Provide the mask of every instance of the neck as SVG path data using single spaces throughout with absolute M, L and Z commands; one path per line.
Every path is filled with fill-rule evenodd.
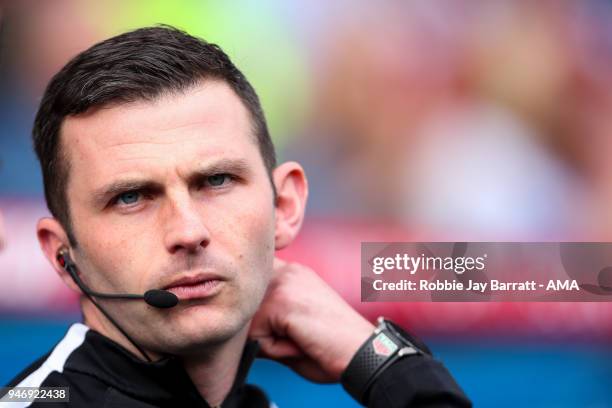
M 208 348 L 200 353 L 190 355 L 182 356 L 183 365 L 186 371 L 199 392 L 208 402 L 213 407 L 220 406 L 223 401 L 229 393 L 237 375 L 242 354 L 247 338 L 248 324 L 241 331 L 225 342 L 214 347 Z
M 236 377 L 242 354 L 247 338 L 249 324 L 228 340 L 217 345 L 208 347 L 200 352 L 181 356 L 181 360 L 187 373 L 203 398 L 213 407 L 219 407 L 229 393 Z M 84 300 L 81 305 L 87 326 L 118 343 L 139 358 L 144 359 L 136 348 L 110 321 L 104 317 L 90 301 Z M 162 357 L 161 355 L 145 349 L 148 356 L 154 361 Z

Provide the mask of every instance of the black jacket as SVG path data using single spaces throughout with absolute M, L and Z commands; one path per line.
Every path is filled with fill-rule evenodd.
M 78 323 L 71 326 L 66 335 L 50 352 L 36 361 L 10 382 L 7 386 L 54 387 L 69 387 L 69 403 L 11 403 L 6 406 L 15 408 L 22 407 L 43 408 L 64 407 L 145 408 L 210 407 L 200 395 L 183 368 L 178 359 L 170 357 L 151 363 L 142 361 L 118 344 L 84 325 Z M 427 356 L 400 360 L 384 372 L 371 389 L 369 407 L 377 408 L 414 407 L 470 407 L 470 403 L 444 367 L 438 362 Z M 260 388 L 244 383 L 249 369 L 258 351 L 257 342 L 248 342 L 244 349 L 237 375 L 230 392 L 223 404 L 222 408 L 263 407 L 275 407 Z

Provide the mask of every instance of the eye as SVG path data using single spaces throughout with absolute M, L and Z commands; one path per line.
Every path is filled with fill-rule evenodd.
M 141 193 L 136 191 L 129 191 L 131 192 L 127 192 L 120 194 L 117 198 L 117 203 L 125 205 L 130 205 L 135 203 L 139 201 L 141 197 Z
M 221 186 L 225 184 L 229 181 L 231 181 L 231 177 L 230 175 L 226 173 L 221 173 L 223 174 L 217 174 L 209 176 L 206 178 L 206 182 L 208 185 L 213 187 L 217 187 Z

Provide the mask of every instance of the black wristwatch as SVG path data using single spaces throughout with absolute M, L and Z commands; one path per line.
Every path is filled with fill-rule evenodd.
M 358 350 L 341 376 L 341 382 L 345 390 L 360 403 L 365 405 L 369 389 L 374 382 L 384 370 L 396 361 L 407 356 L 413 356 L 426 354 L 431 355 L 430 351 L 421 341 L 410 335 L 400 327 L 394 323 L 379 316 L 378 325 L 374 332 Z

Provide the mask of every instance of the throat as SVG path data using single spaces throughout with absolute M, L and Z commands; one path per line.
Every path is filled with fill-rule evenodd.
M 246 341 L 246 329 L 242 329 L 239 333 L 222 344 L 215 347 L 214 350 L 207 350 L 200 354 L 182 356 L 181 360 L 186 371 L 199 393 L 209 404 L 212 408 L 221 408 L 223 402 L 229 394 L 236 379 Z

